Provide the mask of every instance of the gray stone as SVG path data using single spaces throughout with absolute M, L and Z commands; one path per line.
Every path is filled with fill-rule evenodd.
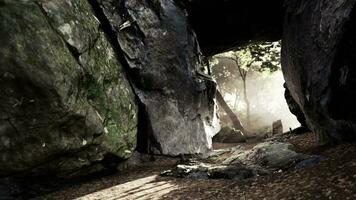
M 284 95 L 289 109 L 292 114 L 296 116 L 297 119 L 303 128 L 308 129 L 308 128 L 304 114 L 297 103 L 293 98 L 292 95 L 291 95 L 286 83 L 284 83 L 285 92 Z
M 145 149 L 156 149 L 150 151 L 167 155 L 192 154 L 205 154 L 211 149 L 212 145 L 211 139 L 220 128 L 216 114 L 216 106 L 214 100 L 216 83 L 197 72 L 202 67 L 202 60 L 197 39 L 187 20 L 186 13 L 172 0 L 139 1 L 133 0 L 125 1 L 121 0 L 104 0 L 99 3 L 104 12 L 106 17 L 116 31 L 118 41 L 130 69 L 130 75 L 134 85 L 135 91 L 143 105 L 141 110 L 145 118 L 142 122 L 146 128 L 139 133 L 139 137 L 145 138 L 150 141 Z
M 228 158 L 224 162 L 224 164 L 238 164 L 242 163 L 246 165 L 255 166 L 259 166 L 265 168 L 276 169 L 280 169 L 289 168 L 293 164 L 300 160 L 305 159 L 305 155 L 297 153 L 293 150 L 294 146 L 288 143 L 272 142 L 265 142 L 257 145 L 250 150 L 242 151 L 238 151 L 234 153 Z
M 293 150 L 294 146 L 288 143 L 272 142 L 265 142 L 257 145 L 253 148 L 249 150 L 240 147 L 221 150 L 212 152 L 208 158 L 202 159 L 191 159 L 183 163 L 178 164 L 174 169 L 162 172 L 161 175 L 166 176 L 170 176 L 183 178 L 204 179 L 226 179 L 241 180 L 253 177 L 259 175 L 267 175 L 282 170 L 286 170 L 294 167 L 299 169 L 316 163 L 320 160 L 317 160 L 318 156 L 311 156 L 297 153 Z
M 239 143 L 246 142 L 246 137 L 242 132 L 231 127 L 227 126 L 228 127 L 224 127 L 213 137 L 213 141 L 215 142 L 226 143 Z
M 241 180 L 253 177 L 256 172 L 252 169 L 241 166 L 231 166 L 215 164 L 202 163 L 196 162 L 198 163 L 181 164 L 176 166 L 176 168 L 172 170 L 165 171 L 160 174 L 163 176 L 172 176 L 181 178 L 198 179 L 224 179 Z
M 255 171 L 253 169 L 239 166 L 217 166 L 213 167 L 208 170 L 208 174 L 209 178 L 214 179 L 224 179 L 241 180 L 245 179 L 250 178 L 256 175 Z
M 334 2 L 326 0 L 317 1 L 299 0 L 291 0 L 287 3 L 284 30 L 282 53 L 282 67 L 287 86 L 291 95 L 305 116 L 308 127 L 317 134 L 320 143 L 332 143 L 345 140 L 356 139 L 356 106 L 355 102 L 356 98 L 355 87 L 355 67 L 356 62 L 355 57 L 356 47 L 355 43 L 356 23 L 355 1 L 340 1 Z
M 296 153 L 293 145 L 288 143 L 271 142 L 262 143 L 257 145 L 245 155 L 247 156 L 242 159 L 242 162 L 247 163 L 264 166 L 271 168 L 287 168 L 296 161 L 301 159 L 302 154 Z
M 105 168 L 109 162 L 117 162 L 130 156 L 136 144 L 137 108 L 133 93 L 120 64 L 117 60 L 113 49 L 100 27 L 91 7 L 86 0 L 50 0 L 48 1 L 1 1 L 0 8 L 0 115 L 0 176 L 7 176 L 16 174 L 26 171 L 27 175 L 41 175 L 50 173 L 58 177 L 69 177 L 91 173 Z

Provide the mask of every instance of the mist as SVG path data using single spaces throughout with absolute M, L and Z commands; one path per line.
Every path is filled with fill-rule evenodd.
M 289 131 L 290 128 L 294 129 L 300 126 L 300 125 L 295 116 L 290 112 L 284 96 L 284 89 L 283 85 L 285 81 L 281 70 L 270 73 L 249 72 L 246 83 L 247 87 L 247 94 L 250 104 L 250 124 L 247 128 L 248 130 L 258 132 L 262 130 L 271 128 L 274 121 L 278 120 L 282 120 L 284 132 Z M 222 90 L 224 98 L 228 104 L 235 112 L 245 126 L 247 125 L 246 120 L 246 105 L 243 100 L 243 87 L 242 80 L 236 79 L 230 82 L 228 89 Z

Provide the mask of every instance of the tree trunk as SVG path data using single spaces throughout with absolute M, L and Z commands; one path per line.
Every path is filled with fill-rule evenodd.
M 245 132 L 245 131 L 240 121 L 236 115 L 231 109 L 226 102 L 223 97 L 219 90 L 217 90 L 216 94 L 216 98 L 219 104 L 227 114 L 231 120 L 235 129 L 239 130 L 243 132 Z
M 238 99 L 238 91 L 235 87 L 235 96 L 234 109 L 237 110 L 238 108 L 238 104 L 239 100 Z
M 244 99 L 246 106 L 246 122 L 248 128 L 250 125 L 250 103 L 247 96 L 246 80 L 247 79 L 243 79 L 243 83 L 244 95 Z

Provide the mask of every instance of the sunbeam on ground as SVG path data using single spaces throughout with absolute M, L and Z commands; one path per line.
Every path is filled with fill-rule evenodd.
M 101 199 L 112 200 L 116 199 L 125 200 L 130 200 L 134 199 L 138 200 L 149 199 L 160 199 L 166 194 L 170 192 L 179 188 L 178 186 L 166 181 L 160 181 L 156 182 L 157 175 L 147 177 L 143 178 L 121 184 L 105 189 L 83 196 L 75 199 L 80 200 L 96 200 Z

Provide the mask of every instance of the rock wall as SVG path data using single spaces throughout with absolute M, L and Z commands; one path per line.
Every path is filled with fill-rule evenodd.
M 52 174 L 56 177 L 70 177 L 84 175 L 114 166 L 122 159 L 129 158 L 136 145 L 136 136 L 139 141 L 139 150 L 170 155 L 205 153 L 211 148 L 211 139 L 220 127 L 216 117 L 214 100 L 216 85 L 204 72 L 199 44 L 192 28 L 196 31 L 205 53 L 209 55 L 236 47 L 252 40 L 271 40 L 280 38 L 284 9 L 281 1 L 256 4 L 252 2 L 240 4 L 229 0 L 223 2 L 215 0 L 204 1 L 200 0 L 186 1 L 156 0 L 24 0 L 20 1 L 0 0 L 0 177 L 25 174 L 40 175 Z M 356 137 L 355 77 L 355 35 L 356 31 L 355 0 L 329 1 L 287 0 L 283 39 L 282 60 L 283 70 L 290 93 L 304 114 L 309 127 L 320 136 L 320 140 L 326 143 Z M 242 12 L 256 7 L 255 14 Z M 242 27 L 235 36 L 235 27 Z M 214 8 L 219 15 L 214 15 Z
M 296 116 L 297 119 L 301 126 L 301 127 L 306 128 L 308 128 L 304 114 L 297 103 L 296 102 L 293 98 L 285 82 L 284 85 L 285 91 L 284 96 L 286 101 L 288 105 L 288 107 L 291 113 Z
M 139 150 L 170 155 L 205 153 L 211 149 L 211 139 L 220 127 L 217 120 L 214 100 L 216 85 L 211 79 L 198 71 L 203 70 L 200 50 L 194 33 L 188 23 L 186 13 L 176 5 L 173 0 L 122 1 L 106 0 L 38 0 L 20 1 L 0 0 L 0 162 L 0 177 L 45 176 L 50 174 L 55 178 L 70 178 L 89 174 L 109 168 L 115 168 L 119 162 L 130 157 L 136 146 L 136 139 L 139 139 Z
M 287 8 L 285 19 L 282 54 L 282 67 L 287 84 L 291 94 L 302 110 L 305 115 L 309 128 L 319 135 L 320 142 L 327 143 L 343 140 L 355 139 L 356 135 L 356 125 L 355 121 L 356 117 L 355 91 L 355 72 L 354 67 L 356 63 L 355 59 L 356 51 L 355 39 L 356 29 L 356 13 L 354 0 L 344 0 L 335 2 L 324 0 L 319 1 L 297 0 L 290 0 L 286 2 Z
M 220 128 L 216 117 L 214 100 L 216 88 L 213 81 L 198 72 L 202 69 L 201 53 L 194 33 L 187 20 L 187 13 L 180 9 L 173 0 L 148 0 L 138 1 L 132 0 L 122 1 L 104 0 L 97 4 L 103 11 L 102 20 L 111 25 L 112 35 L 116 37 L 125 57 L 136 92 L 142 104 L 142 114 L 147 117 L 140 124 L 145 127 L 138 135 L 149 140 L 148 151 L 170 155 L 205 153 L 211 149 L 211 138 Z
M 137 118 L 137 107 L 134 95 L 121 65 L 116 58 L 116 53 L 107 38 L 89 3 L 85 0 L 14 1 L 6 0 L 0 0 L 0 143 L 0 177 L 25 174 L 34 176 L 38 175 L 51 174 L 52 178 L 59 177 L 69 177 L 83 175 L 98 171 L 129 157 L 136 146 Z

